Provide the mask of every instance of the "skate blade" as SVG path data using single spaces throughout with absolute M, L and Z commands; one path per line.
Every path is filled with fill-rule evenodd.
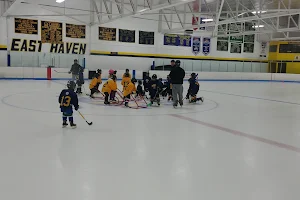
M 76 129 L 78 127 L 76 126 L 71 126 L 72 129 Z
M 67 126 L 68 125 L 63 125 L 62 128 L 66 128 Z

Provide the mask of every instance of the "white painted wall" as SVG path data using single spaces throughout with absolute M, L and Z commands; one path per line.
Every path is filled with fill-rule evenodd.
M 87 39 L 74 39 L 66 38 L 63 33 L 63 41 L 86 43 L 88 44 L 87 51 L 91 50 L 121 52 L 152 53 L 163 54 L 193 56 L 192 52 L 190 47 L 176 47 L 163 45 L 163 34 L 158 33 L 158 23 L 155 18 L 146 20 L 129 17 L 104 24 L 105 27 L 110 27 L 136 30 L 136 43 L 134 44 L 117 42 L 103 41 L 98 40 L 98 25 L 94 25 L 90 29 L 87 25 Z M 131 57 L 92 56 L 88 55 L 83 56 L 62 54 L 49 54 L 47 51 L 47 45 L 43 44 L 43 49 L 44 53 L 39 53 L 11 52 L 12 62 L 12 66 L 40 66 L 44 64 L 52 65 L 53 61 L 55 66 L 64 67 L 70 67 L 70 66 L 75 58 L 81 60 L 86 56 L 86 66 L 90 69 L 96 69 L 100 68 L 104 69 L 115 68 L 122 68 L 139 69 L 143 71 L 149 70 L 152 63 L 155 59 L 157 65 L 164 63 L 168 63 L 170 59 L 137 58 Z M 255 42 L 255 53 L 230 54 L 229 52 L 224 52 L 216 51 L 216 38 L 212 38 L 211 43 L 211 53 L 207 56 L 230 58 L 259 58 L 260 46 L 259 42 Z M 10 49 L 12 38 L 29 39 L 40 40 L 40 32 L 38 36 L 33 35 L 17 34 L 14 33 L 14 18 L 8 18 L 7 20 L 8 34 L 0 34 L 0 41 L 5 41 Z M 138 44 L 138 32 L 139 30 L 155 32 L 155 46 Z M 215 68 L 227 62 L 223 62 L 199 61 L 184 61 L 184 66 L 195 66 L 199 68 L 207 67 L 207 66 Z M 66 17 L 44 16 L 37 19 L 41 20 L 45 20 L 63 22 L 67 22 L 75 24 L 81 24 L 74 20 Z M 14 8 L 14 13 L 24 14 L 32 12 L 37 12 L 38 7 L 23 5 L 26 7 L 18 7 Z M 41 9 L 37 13 L 50 15 L 54 12 Z M 199 31 L 194 34 L 198 36 L 208 36 L 208 32 Z M 3 53 L 0 53 L 0 64 L 4 66 L 4 60 Z M 0 31 L 3 31 L 4 25 L 0 24 Z M 232 65 L 235 69 L 237 64 L 229 63 L 230 67 Z M 35 19 L 33 16 L 31 19 Z

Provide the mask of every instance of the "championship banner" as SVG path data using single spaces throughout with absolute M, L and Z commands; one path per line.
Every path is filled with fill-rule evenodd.
M 205 24 L 205 21 L 202 21 L 206 18 L 200 18 L 200 25 L 203 24 Z M 199 30 L 205 30 L 205 27 L 200 27 Z
M 207 56 L 210 52 L 211 38 L 205 37 L 203 37 L 202 51 L 205 56 Z
M 201 37 L 193 37 L 192 42 L 192 51 L 195 56 L 200 53 L 200 47 L 201 41 Z
M 191 36 L 189 35 L 185 35 L 169 34 L 165 34 L 164 37 L 164 45 L 174 46 L 178 46 L 191 47 Z
M 164 45 L 177 46 L 178 46 L 178 35 L 174 34 L 165 34 L 164 37 Z
M 267 42 L 261 42 L 261 48 L 260 57 L 267 57 Z
M 193 30 L 197 31 L 195 30 L 197 30 L 199 25 L 198 26 L 199 18 L 200 17 L 197 17 L 193 16 L 192 18 L 192 22 Z

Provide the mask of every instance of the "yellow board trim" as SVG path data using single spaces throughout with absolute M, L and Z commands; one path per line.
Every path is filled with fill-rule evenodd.
M 226 58 L 220 57 L 202 56 L 183 56 L 179 55 L 163 54 L 151 54 L 145 53 L 127 52 L 113 52 L 103 51 L 91 50 L 90 52 L 91 54 L 106 55 L 132 56 L 139 57 L 154 57 L 161 58 L 161 57 L 177 59 L 186 59 L 210 60 L 229 61 L 235 61 L 260 62 L 268 62 L 268 60 L 266 59 L 258 59 L 240 58 Z
M 0 43 L 0 49 L 7 49 L 7 45 L 1 45 Z

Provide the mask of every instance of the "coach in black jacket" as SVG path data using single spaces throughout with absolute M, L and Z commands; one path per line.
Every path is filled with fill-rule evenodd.
M 180 67 L 180 63 L 181 63 L 178 59 L 175 63 L 175 66 L 171 69 L 170 76 L 172 85 L 172 89 L 173 105 L 175 109 L 179 103 L 181 107 L 183 104 L 183 80 L 185 76 L 185 70 Z

